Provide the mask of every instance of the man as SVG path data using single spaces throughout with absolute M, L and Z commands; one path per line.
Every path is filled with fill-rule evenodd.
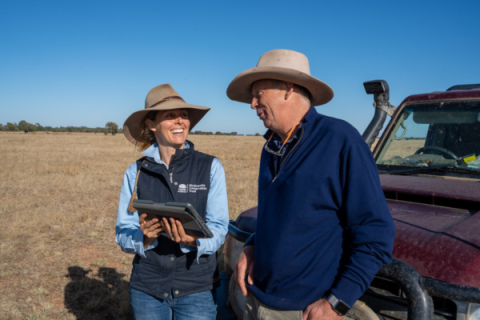
M 246 243 L 236 268 L 236 280 L 244 295 L 248 295 L 244 319 L 341 319 L 368 287 L 382 264 L 390 262 L 395 230 L 379 181 L 377 169 L 370 150 L 356 129 L 346 122 L 319 114 L 313 107 L 327 103 L 333 98 L 333 90 L 325 83 L 311 76 L 307 57 L 300 53 L 287 50 L 274 50 L 263 54 L 256 67 L 240 73 L 228 86 L 227 95 L 232 100 L 249 103 L 268 130 L 264 137 L 267 141 L 262 152 L 259 175 L 258 196 L 258 216 L 256 232 Z M 248 291 L 244 284 L 247 270 Z

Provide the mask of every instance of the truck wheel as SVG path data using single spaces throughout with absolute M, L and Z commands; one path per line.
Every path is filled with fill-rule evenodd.
M 238 319 L 242 319 L 243 317 L 244 308 L 246 300 L 246 298 L 236 284 L 235 280 L 236 276 L 236 272 L 234 272 L 231 277 L 230 279 L 229 286 L 229 298 L 228 303 L 235 313 L 237 315 Z
M 380 320 L 380 319 L 376 313 L 371 309 L 363 302 L 359 300 L 357 300 L 352 308 L 349 310 L 344 319 L 347 320 Z

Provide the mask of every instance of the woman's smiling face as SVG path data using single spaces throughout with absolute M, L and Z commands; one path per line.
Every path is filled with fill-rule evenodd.
M 158 143 L 163 146 L 177 148 L 175 149 L 182 148 L 188 134 L 190 126 L 190 121 L 188 115 L 188 111 L 185 109 L 174 109 L 172 110 L 168 110 L 158 113 L 154 121 L 147 119 L 147 125 L 149 129 L 155 133 L 155 136 Z

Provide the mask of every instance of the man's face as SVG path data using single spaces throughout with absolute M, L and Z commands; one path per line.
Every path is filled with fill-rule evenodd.
M 256 110 L 258 116 L 263 122 L 265 127 L 271 129 L 276 132 L 281 124 L 281 108 L 285 100 L 285 90 L 275 89 L 275 84 L 269 80 L 261 80 L 255 82 L 252 87 L 252 93 L 253 97 L 251 105 L 252 109 Z

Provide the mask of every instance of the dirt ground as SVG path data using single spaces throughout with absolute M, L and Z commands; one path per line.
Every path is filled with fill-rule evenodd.
M 122 135 L 84 134 L 48 134 L 0 133 L 0 191 L 0 221 L 3 231 L 0 236 L 0 319 L 132 319 L 128 301 L 128 284 L 133 256 L 123 253 L 115 243 L 115 225 L 118 197 L 124 172 L 129 165 L 142 156 Z M 226 173 L 230 218 L 235 218 L 240 212 L 256 205 L 259 154 L 264 142 L 263 137 L 223 136 L 192 136 L 188 138 L 194 142 L 196 149 L 217 156 L 222 163 Z

